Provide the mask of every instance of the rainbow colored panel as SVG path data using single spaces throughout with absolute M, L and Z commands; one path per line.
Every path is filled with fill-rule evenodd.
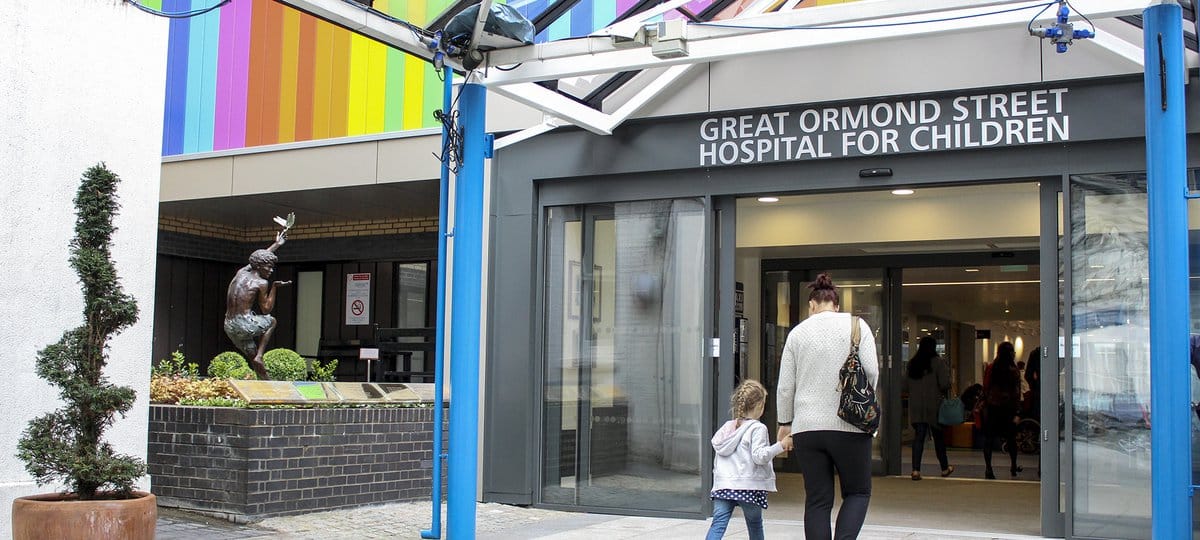
M 217 10 L 190 19 L 172 19 L 170 23 L 162 153 L 169 156 L 329 138 L 438 127 L 431 111 L 441 107 L 441 81 L 431 64 L 270 0 L 234 0 Z M 581 0 L 536 37 L 537 42 L 583 36 L 605 26 L 636 4 L 636 0 Z M 373 8 L 423 27 L 451 4 L 451 0 L 375 0 Z M 169 12 L 183 12 L 210 6 L 219 0 L 145 0 L 144 4 Z M 559 0 L 507 0 L 531 20 Z M 802 0 L 795 8 L 855 0 Z M 686 6 L 697 13 L 712 0 L 695 0 Z M 716 18 L 722 19 L 738 13 L 742 0 Z
M 441 107 L 442 84 L 432 65 L 270 0 L 236 0 L 203 16 L 170 21 L 162 153 L 168 156 L 390 131 L 438 127 L 431 111 Z M 373 8 L 423 26 L 449 5 L 451 0 L 376 0 Z M 209 6 L 217 0 L 158 0 L 166 12 L 182 12 Z

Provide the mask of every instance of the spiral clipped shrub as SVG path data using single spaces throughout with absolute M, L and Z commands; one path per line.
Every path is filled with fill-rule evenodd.
M 207 371 L 209 377 L 221 379 L 252 379 L 256 378 L 246 359 L 239 353 L 232 351 L 227 351 L 219 354 L 210 361 Z
M 302 381 L 307 380 L 307 364 L 304 358 L 294 351 L 286 348 L 277 348 L 268 351 L 262 356 L 268 375 L 272 380 L 291 381 Z
M 117 497 L 132 498 L 133 483 L 147 471 L 144 462 L 134 456 L 119 454 L 103 437 L 104 431 L 133 407 L 136 395 L 132 388 L 111 384 L 102 372 L 108 361 L 107 348 L 111 337 L 134 324 L 139 316 L 134 297 L 124 292 L 111 257 L 112 236 L 116 229 L 112 221 L 119 208 L 116 192 L 120 178 L 102 163 L 85 170 L 74 202 L 76 213 L 75 235 L 70 245 L 70 264 L 79 277 L 84 298 L 83 325 L 65 332 L 60 340 L 37 352 L 36 373 L 58 388 L 64 407 L 32 419 L 17 443 L 18 455 L 39 486 L 60 481 L 82 500 L 96 499 L 111 490 Z

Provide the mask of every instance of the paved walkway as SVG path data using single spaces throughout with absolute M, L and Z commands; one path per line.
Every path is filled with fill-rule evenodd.
M 189 540 L 199 538 L 207 540 L 258 539 L 270 538 L 327 540 L 338 539 L 418 539 L 420 530 L 429 527 L 430 502 L 400 503 L 266 519 L 256 524 L 242 525 L 170 509 L 160 509 L 158 536 L 160 540 Z M 641 539 L 666 540 L 702 538 L 709 527 L 706 520 L 633 517 L 556 511 L 483 503 L 477 505 L 477 538 L 484 540 L 505 540 L 517 538 L 564 540 L 590 540 L 600 538 L 606 540 Z M 1024 540 L 1038 537 L 959 530 L 942 530 L 869 524 L 860 535 L 860 540 L 905 539 L 953 540 L 999 539 L 1004 540 Z M 803 525 L 801 521 L 768 518 L 764 521 L 767 538 L 803 539 Z M 736 512 L 725 538 L 746 538 L 745 526 Z

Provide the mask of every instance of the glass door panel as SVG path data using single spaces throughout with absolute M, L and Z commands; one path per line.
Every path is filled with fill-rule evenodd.
M 705 404 L 703 370 L 711 362 L 704 348 L 710 288 L 706 282 L 705 205 L 698 199 L 681 199 L 549 208 L 546 223 L 545 322 L 543 347 L 545 382 L 542 501 L 546 503 L 631 510 L 697 513 L 702 510 L 702 452 L 707 451 L 707 428 L 701 424 Z
M 1072 533 L 1078 537 L 1150 539 L 1150 430 L 1148 413 L 1150 400 L 1147 205 L 1145 174 L 1113 174 L 1070 177 L 1070 294 L 1071 332 L 1070 407 L 1072 467 Z

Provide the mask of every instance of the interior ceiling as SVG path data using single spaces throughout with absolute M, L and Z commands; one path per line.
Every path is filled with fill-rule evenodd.
M 321 189 L 317 189 L 166 202 L 160 203 L 160 215 L 169 218 L 190 219 L 237 228 L 271 227 L 271 217 L 295 212 L 298 225 L 309 225 L 370 220 L 395 219 L 438 216 L 439 185 L 437 181 L 428 180 Z
M 909 268 L 902 269 L 901 301 L 904 313 L 924 317 L 969 323 L 981 328 L 1016 331 L 1019 327 L 1028 335 L 1038 332 L 1040 288 L 1039 266 L 1035 265 L 998 265 L 976 266 Z M 965 253 L 1027 251 L 1039 249 L 1039 238 L 1032 237 L 980 237 L 933 241 L 870 242 L 847 244 L 778 246 L 762 248 L 738 248 L 738 255 L 766 259 L 842 257 L 861 257 L 865 267 L 882 267 L 885 263 L 883 257 L 935 253 Z M 765 208 L 791 205 L 798 206 L 846 201 L 873 202 L 895 198 L 889 189 L 879 191 L 780 196 L 777 203 L 760 203 L 753 197 L 739 199 L 737 212 L 752 212 Z M 1038 186 L 1033 182 L 920 189 L 915 195 L 939 205 L 955 205 L 966 188 L 972 196 L 993 197 L 1018 193 L 1031 194 L 1035 202 Z M 841 285 L 874 286 L 878 283 L 854 280 Z
M 1010 265 L 1005 266 L 933 268 L 909 268 L 904 270 L 901 296 L 905 312 L 974 324 L 979 327 L 990 328 L 1006 322 L 1012 327 L 1023 326 L 1035 333 L 1040 316 L 1039 311 L 1040 286 L 1038 265 Z M 978 269 L 978 272 L 967 272 L 968 268 Z

